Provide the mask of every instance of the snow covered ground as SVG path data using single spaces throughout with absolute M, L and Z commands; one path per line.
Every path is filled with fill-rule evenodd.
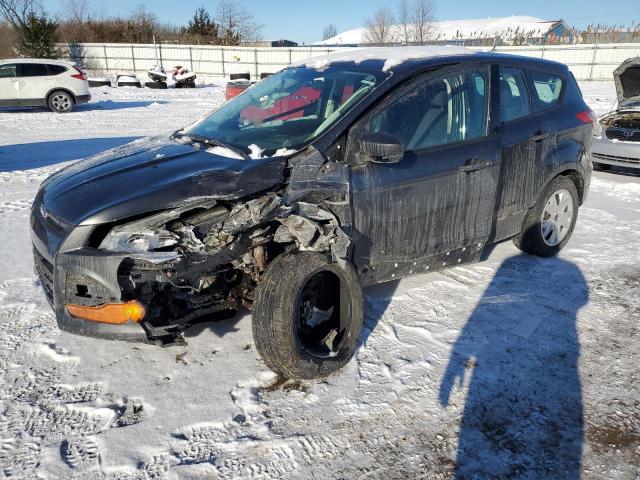
M 246 311 L 229 321 L 198 326 L 187 332 L 188 346 L 167 348 L 96 340 L 60 333 L 33 273 L 28 226 L 29 207 L 40 182 L 64 163 L 140 137 L 174 130 L 200 117 L 223 100 L 222 85 L 194 90 L 94 89 L 92 102 L 65 116 L 38 110 L 0 112 L 0 477 L 65 479 L 234 478 L 436 479 L 467 478 L 468 470 L 457 470 L 456 464 L 468 464 L 478 478 L 638 479 L 640 459 L 640 259 L 640 176 L 630 173 L 595 173 L 589 198 L 582 208 L 572 241 L 558 258 L 542 259 L 520 254 L 510 242 L 500 245 L 481 263 L 377 286 L 366 291 L 366 326 L 356 358 L 341 372 L 321 381 L 279 382 L 260 360 L 252 344 L 250 318 Z M 613 82 L 582 85 L 587 100 L 598 114 L 607 111 L 615 99 Z

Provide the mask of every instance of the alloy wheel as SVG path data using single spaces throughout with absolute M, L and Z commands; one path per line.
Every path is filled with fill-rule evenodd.
M 573 199 L 570 192 L 565 189 L 560 189 L 553 193 L 549 198 L 543 210 L 540 223 L 542 237 L 545 243 L 550 246 L 556 246 L 565 238 L 571 227 L 574 213 L 573 204 Z
M 64 112 L 69 110 L 71 107 L 71 99 L 67 95 L 61 94 L 55 94 L 52 99 L 51 102 L 54 108 L 58 111 Z

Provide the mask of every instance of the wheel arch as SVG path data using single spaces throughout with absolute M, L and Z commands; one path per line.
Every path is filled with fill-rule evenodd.
M 578 204 L 582 205 L 584 197 L 585 187 L 585 183 L 584 179 L 578 170 L 574 169 L 568 169 L 563 171 L 556 176 L 564 176 L 571 180 L 574 184 L 578 193 Z
M 63 87 L 57 87 L 50 89 L 47 93 L 45 98 L 46 98 L 47 105 L 52 94 L 58 91 L 62 91 L 70 95 L 73 101 L 74 105 L 77 104 L 76 96 L 75 95 L 70 89 Z
M 546 181 L 539 188 L 531 200 L 529 207 L 533 207 L 539 197 L 548 185 L 555 179 L 560 176 L 564 176 L 571 180 L 574 184 L 578 193 L 578 204 L 582 205 L 585 194 L 585 180 L 583 176 L 580 172 L 577 163 L 574 162 L 561 165 L 548 176 Z

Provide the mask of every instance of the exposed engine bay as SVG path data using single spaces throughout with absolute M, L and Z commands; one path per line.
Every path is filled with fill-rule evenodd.
M 348 219 L 339 219 L 334 210 L 344 217 L 340 206 L 345 203 L 339 188 L 323 193 L 318 190 L 306 191 L 307 183 L 316 179 L 319 167 L 325 160 L 315 149 L 310 154 L 301 156 L 290 177 L 285 196 L 279 191 L 271 191 L 243 200 L 201 200 L 113 227 L 100 242 L 99 250 L 114 252 L 130 252 L 118 266 L 117 279 L 122 301 L 139 300 L 147 307 L 146 316 L 141 322 L 150 340 L 172 341 L 195 320 L 215 314 L 219 316 L 233 312 L 241 306 L 251 309 L 254 289 L 270 260 L 283 252 L 290 250 L 324 252 L 339 264 L 346 261 L 351 240 L 339 225 L 348 224 Z M 75 294 L 68 301 L 83 303 L 82 294 L 96 288 L 76 284 L 66 290 Z M 93 293 L 89 304 L 109 297 L 108 293 L 102 295 Z M 318 204 L 305 201 L 310 195 L 322 197 L 314 199 Z M 333 175 L 326 163 L 323 170 Z
M 629 112 L 621 113 L 623 112 L 615 112 L 600 119 L 600 123 L 603 128 L 611 128 L 609 127 L 628 129 L 633 129 L 640 130 L 640 112 L 633 113 Z

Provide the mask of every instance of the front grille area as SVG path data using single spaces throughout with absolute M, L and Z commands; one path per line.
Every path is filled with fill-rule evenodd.
M 623 141 L 629 141 L 640 142 L 640 130 L 613 127 L 606 130 L 606 134 L 607 138 L 612 139 Z
M 53 265 L 41 255 L 35 247 L 33 248 L 35 269 L 46 296 L 50 304 L 53 305 L 54 301 L 53 289 L 54 284 L 53 277 L 54 279 Z
M 611 161 L 623 164 L 626 164 L 634 166 L 640 165 L 640 154 L 639 158 L 625 157 L 610 155 L 595 153 L 593 153 L 593 159 L 596 163 L 600 160 L 601 161 Z

